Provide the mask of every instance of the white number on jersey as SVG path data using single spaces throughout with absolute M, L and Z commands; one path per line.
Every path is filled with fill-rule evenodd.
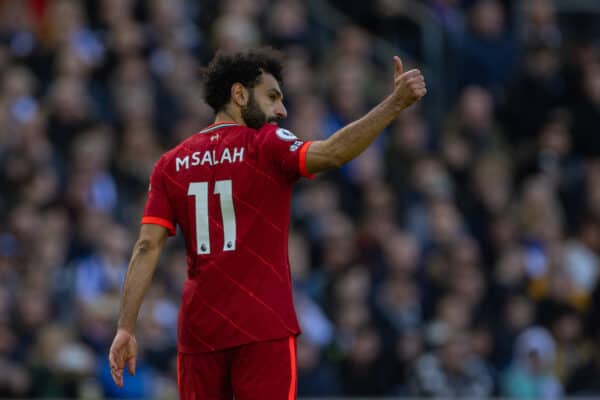
M 194 196 L 195 200 L 195 220 L 196 236 L 197 254 L 210 254 L 209 220 L 208 209 L 208 182 L 191 182 L 188 188 L 188 196 Z M 220 198 L 220 203 L 223 223 L 224 237 L 223 251 L 232 251 L 236 249 L 236 224 L 235 213 L 233 205 L 232 180 L 221 180 L 215 182 L 214 194 L 218 194 Z

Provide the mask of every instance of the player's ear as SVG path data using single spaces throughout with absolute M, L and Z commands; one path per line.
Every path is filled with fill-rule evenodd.
M 237 82 L 232 85 L 231 90 L 231 98 L 234 103 L 239 107 L 246 106 L 249 98 L 249 94 L 248 90 L 245 86 Z

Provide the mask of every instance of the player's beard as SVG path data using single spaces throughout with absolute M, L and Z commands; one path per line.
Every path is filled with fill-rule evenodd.
M 250 90 L 248 105 L 241 110 L 243 120 L 247 126 L 254 129 L 258 129 L 268 122 L 276 119 L 268 119 L 265 113 L 263 112 L 255 98 L 254 94 L 254 90 Z

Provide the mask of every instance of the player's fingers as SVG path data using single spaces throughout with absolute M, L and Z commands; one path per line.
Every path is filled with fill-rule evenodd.
M 113 368 L 111 365 L 111 375 L 114 382 L 117 386 L 122 387 L 123 383 L 122 371 L 124 370 L 117 368 Z
M 420 75 L 422 76 L 420 70 L 416 69 L 412 69 L 400 75 L 399 78 L 406 80 Z
M 127 363 L 129 372 L 132 376 L 135 375 L 136 363 L 136 357 L 133 357 L 129 359 Z
M 109 362 L 112 376 L 113 380 L 117 386 L 122 387 L 123 385 L 123 370 L 125 365 L 125 361 L 121 355 L 118 351 L 112 350 L 109 355 Z
M 421 89 L 426 87 L 426 84 L 423 82 L 415 82 L 410 85 L 412 89 Z
M 109 362 L 111 370 L 116 369 L 118 369 L 118 366 L 117 357 L 114 351 L 110 351 L 109 356 Z
M 402 61 L 399 56 L 394 56 L 395 66 L 395 72 L 396 76 L 398 76 L 402 75 L 403 71 L 403 65 Z
M 125 361 L 122 356 L 121 352 L 115 350 L 111 350 L 109 356 L 109 361 L 118 369 L 123 369 L 124 367 Z
M 406 82 L 408 85 L 417 84 L 424 84 L 425 82 L 424 78 L 421 77 L 423 76 L 414 76 L 406 80 Z
M 396 86 L 401 85 L 410 85 L 414 83 L 423 82 L 425 80 L 417 76 L 411 76 L 413 77 L 405 78 L 400 78 L 397 80 L 396 81 Z
M 411 79 L 419 80 L 424 81 L 425 79 L 421 72 L 419 71 L 418 73 L 411 77 Z

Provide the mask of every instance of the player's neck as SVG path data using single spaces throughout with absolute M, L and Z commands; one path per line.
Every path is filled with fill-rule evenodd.
M 234 122 L 240 125 L 246 125 L 241 115 L 237 115 L 237 113 L 231 113 L 226 110 L 224 110 L 217 113 L 215 119 L 214 123 L 216 124 L 223 123 L 228 123 Z

